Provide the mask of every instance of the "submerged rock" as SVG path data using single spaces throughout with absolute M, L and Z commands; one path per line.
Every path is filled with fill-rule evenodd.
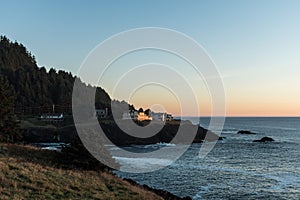
M 255 140 L 252 142 L 269 142 L 276 141 L 272 138 L 270 137 L 264 137 L 259 140 Z
M 222 140 L 227 138 L 226 137 L 219 136 L 218 140 Z
M 256 133 L 246 130 L 241 130 L 236 133 L 240 134 L 256 134 Z

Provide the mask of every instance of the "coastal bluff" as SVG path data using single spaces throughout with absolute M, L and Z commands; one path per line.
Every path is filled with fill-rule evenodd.
M 190 137 L 193 143 L 200 143 L 205 140 L 212 141 L 219 140 L 218 136 L 211 132 L 206 139 L 206 135 L 210 131 L 200 126 L 192 124 L 190 121 L 184 121 L 176 120 L 168 122 L 164 124 L 152 124 L 153 128 L 159 127 L 157 126 L 163 126 L 157 133 L 150 137 L 145 138 L 135 137 L 124 132 L 118 125 L 114 120 L 100 120 L 99 122 L 101 127 L 103 131 L 111 142 L 118 146 L 139 145 L 154 144 L 162 142 L 165 143 L 174 143 L 174 138 L 178 133 L 179 127 L 182 132 L 176 137 L 175 143 L 181 144 L 180 143 L 184 144 L 191 143 Z M 77 131 L 74 125 L 70 125 L 65 127 L 52 127 L 54 128 L 33 127 L 27 128 L 23 130 L 23 134 L 25 143 L 48 143 L 57 142 L 70 143 L 78 137 Z M 139 122 L 139 126 L 143 127 L 149 125 L 149 122 L 145 121 L 143 122 Z M 122 121 L 117 123 L 124 123 L 120 126 L 126 126 L 126 121 Z

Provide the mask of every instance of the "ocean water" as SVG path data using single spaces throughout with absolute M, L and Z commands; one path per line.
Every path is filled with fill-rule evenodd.
M 222 141 L 219 141 L 208 155 L 204 158 L 198 158 L 199 150 L 202 144 L 192 144 L 184 154 L 179 159 L 163 169 L 147 173 L 126 173 L 119 171 L 114 172 L 121 177 L 131 178 L 141 184 L 146 184 L 154 188 L 163 189 L 173 193 L 179 196 L 189 196 L 195 199 L 300 199 L 300 118 L 256 118 L 226 118 L 225 124 L 221 136 L 227 137 Z M 146 167 L 150 168 L 154 166 L 170 163 L 170 160 L 158 158 L 138 158 L 116 157 L 116 160 L 123 166 L 130 164 L 134 166 Z M 146 149 L 155 150 L 162 147 L 167 148 L 175 148 L 175 144 L 154 144 L 156 145 L 131 146 L 126 148 L 134 149 L 137 152 L 142 152 Z M 271 136 L 276 142 L 262 143 L 253 143 L 253 139 L 259 139 L 265 136 Z M 237 134 L 237 130 L 248 130 L 258 133 L 255 135 L 245 135 Z M 210 118 L 201 118 L 200 121 L 201 126 L 208 127 Z M 189 118 L 193 123 L 198 124 L 199 118 Z M 111 149 L 112 154 L 117 154 L 118 148 Z

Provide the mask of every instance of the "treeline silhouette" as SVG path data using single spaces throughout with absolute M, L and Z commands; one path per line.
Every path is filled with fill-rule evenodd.
M 72 103 L 72 92 L 75 79 L 77 78 L 70 73 L 62 70 L 57 71 L 51 68 L 48 72 L 45 67 L 38 67 L 34 56 L 21 44 L 17 42 L 12 42 L 5 36 L 1 36 L 0 47 L 0 76 L 7 81 L 13 87 L 14 93 L 14 101 L 13 112 L 16 114 L 37 115 L 43 113 L 53 112 L 53 104 L 55 107 L 55 112 L 70 114 L 72 113 L 71 105 Z M 97 108 L 105 108 L 110 107 L 111 100 L 108 94 L 102 88 L 98 87 L 96 89 L 96 96 L 95 100 Z M 87 87 L 92 87 L 92 86 L 81 83 Z

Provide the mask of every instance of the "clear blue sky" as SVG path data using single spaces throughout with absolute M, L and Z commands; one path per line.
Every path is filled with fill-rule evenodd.
M 12 40 L 16 40 L 24 44 L 35 55 L 40 66 L 52 67 L 69 71 L 75 73 L 86 56 L 95 46 L 113 34 L 133 28 L 142 27 L 161 27 L 173 29 L 184 33 L 190 36 L 200 43 L 205 48 L 217 65 L 223 77 L 227 96 L 227 109 L 229 115 L 300 115 L 300 78 L 300 1 L 282 0 L 238 0 L 218 1 L 214 0 L 200 1 L 162 1 L 158 0 L 144 1 L 139 0 L 117 1 L 62 1 L 56 0 L 46 1 L 29 0 L 25 1 L 1 0 L 0 23 L 0 34 L 8 36 Z

